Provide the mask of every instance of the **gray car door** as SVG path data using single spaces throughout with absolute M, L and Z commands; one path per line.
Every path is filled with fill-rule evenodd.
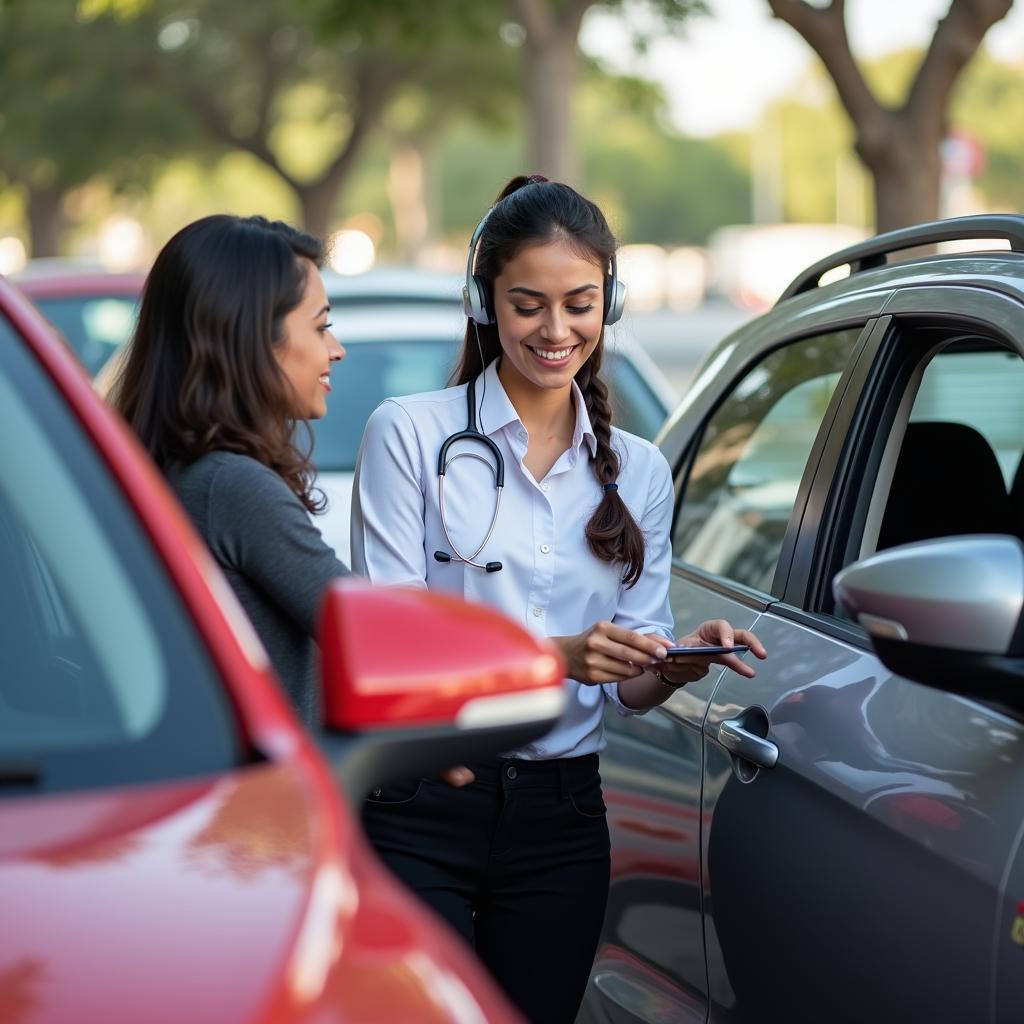
M 677 485 L 686 485 L 674 530 L 675 560 L 670 595 L 677 632 L 681 635 L 705 619 L 726 618 L 739 628 L 754 626 L 786 578 L 779 566 L 788 562 L 787 536 L 796 534 L 825 423 L 833 416 L 868 332 L 860 325 L 805 336 L 736 363 L 735 373 L 724 373 L 710 412 L 687 430 L 694 435 L 693 449 L 676 469 Z M 612 880 L 604 930 L 580 1022 L 704 1021 L 709 1007 L 701 874 L 706 840 L 701 802 L 704 749 L 701 728 L 721 668 L 713 666 L 706 678 L 675 693 L 667 703 L 643 716 L 606 715 L 607 749 L 602 753 L 601 770 L 612 841 Z
M 702 869 L 711 1021 L 1019 1020 L 1024 949 L 1014 944 L 1015 910 L 1024 894 L 1007 888 L 1024 885 L 1018 850 L 1024 810 L 1024 729 L 1019 718 L 970 697 L 969 679 L 960 693 L 944 692 L 894 676 L 878 662 L 864 634 L 831 600 L 829 582 L 837 569 L 875 550 L 923 538 L 960 533 L 1022 532 L 1012 493 L 1024 443 L 1024 369 L 1020 304 L 979 290 L 930 288 L 895 296 L 877 329 L 862 387 L 848 389 L 816 472 L 783 596 L 758 619 L 756 629 L 771 654 L 753 682 L 722 674 L 704 720 L 704 768 L 701 813 L 706 833 Z

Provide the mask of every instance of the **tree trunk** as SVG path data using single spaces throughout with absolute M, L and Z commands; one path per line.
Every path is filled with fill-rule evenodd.
M 347 141 L 339 154 L 317 180 L 301 184 L 289 179 L 300 201 L 304 229 L 325 241 L 332 231 L 340 194 L 352 175 L 372 127 L 375 126 L 384 103 L 394 85 L 394 81 L 390 79 L 373 88 L 370 95 L 364 95 Z M 281 174 L 281 169 L 276 160 L 271 166 Z
M 30 255 L 34 258 L 55 257 L 60 255 L 60 246 L 67 224 L 62 205 L 63 197 L 61 190 L 53 186 L 41 188 L 27 187 L 28 200 L 27 209 L 30 237 Z
M 302 225 L 305 230 L 317 237 L 326 241 L 336 228 L 336 212 L 339 197 L 344 180 L 330 178 L 295 187 L 301 209 Z
M 572 112 L 572 102 L 578 75 L 578 58 L 576 32 L 553 32 L 549 38 L 542 40 L 528 38 L 525 47 L 529 113 L 530 173 L 539 173 L 574 186 L 580 185 L 580 168 Z
M 940 145 L 946 129 L 948 107 L 954 86 L 982 42 L 989 28 L 1009 12 L 1013 0 L 951 0 L 946 15 L 940 20 L 901 109 L 895 110 L 883 106 L 871 91 L 853 57 L 845 27 L 845 0 L 810 3 L 805 0 L 766 0 L 774 16 L 790 24 L 816 52 L 835 83 L 838 95 L 857 132 L 857 152 L 874 177 L 877 231 L 938 219 L 940 198 Z
M 883 232 L 910 225 L 939 219 L 940 213 L 940 156 L 941 132 L 937 126 L 929 128 L 922 124 L 908 125 L 899 114 L 890 114 L 884 142 L 879 140 L 869 145 L 859 141 L 856 149 L 873 177 L 876 231 Z
M 406 142 L 395 145 L 391 154 L 388 177 L 388 193 L 393 215 L 396 239 L 396 256 L 400 262 L 417 265 L 428 237 L 428 221 L 426 195 L 425 161 L 422 151 L 414 145 Z
M 939 139 L 908 138 L 894 148 L 888 158 L 870 166 L 874 181 L 875 217 L 876 229 L 879 233 L 902 227 L 937 220 L 940 215 L 939 203 L 940 187 Z

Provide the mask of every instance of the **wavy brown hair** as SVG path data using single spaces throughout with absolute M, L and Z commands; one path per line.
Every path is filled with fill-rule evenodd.
M 307 260 L 320 267 L 324 250 L 319 240 L 288 225 L 258 217 L 215 215 L 196 220 L 172 237 L 157 256 L 144 287 L 138 322 L 125 361 L 111 389 L 110 400 L 132 427 L 156 463 L 165 471 L 174 465 L 189 464 L 211 451 L 228 451 L 250 456 L 278 473 L 310 512 L 322 511 L 326 500 L 313 486 L 314 472 L 310 459 L 313 436 L 306 425 L 308 445 L 302 451 L 296 443 L 292 391 L 274 353 L 284 342 L 284 318 L 301 303 L 306 286 Z
M 600 208 L 567 185 L 535 176 L 518 176 L 510 180 L 495 201 L 476 246 L 475 274 L 489 284 L 488 308 L 493 310 L 493 281 L 523 247 L 562 239 L 578 254 L 601 268 L 605 276 L 616 248 L 615 239 Z M 589 548 L 600 561 L 623 564 L 622 580 L 628 587 L 636 583 L 643 571 L 645 556 L 644 534 L 616 490 L 605 491 L 585 530 Z M 600 485 L 616 483 L 620 468 L 619 456 L 611 443 L 612 412 L 607 387 L 600 374 L 604 345 L 603 329 L 596 348 L 574 377 L 585 401 L 597 443 L 591 467 Z M 496 323 L 481 325 L 468 322 L 458 365 L 451 382 L 461 384 L 474 380 L 502 351 Z

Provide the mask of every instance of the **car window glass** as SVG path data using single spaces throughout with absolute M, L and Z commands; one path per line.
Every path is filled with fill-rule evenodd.
M 649 440 L 653 439 L 664 422 L 666 411 L 653 391 L 632 363 L 615 352 L 609 352 L 606 377 L 615 426 Z
M 995 454 L 1008 490 L 1011 485 L 1019 463 L 1024 439 L 1024 360 L 1008 350 L 1000 349 L 995 351 L 979 352 L 947 350 L 937 355 L 926 368 L 910 415 L 910 421 L 941 421 L 962 423 L 972 427 L 984 437 Z
M 315 439 L 313 460 L 318 470 L 329 472 L 350 472 L 354 470 L 356 457 L 366 423 L 373 410 L 386 398 L 445 388 L 458 355 L 457 341 L 445 339 L 431 340 L 361 342 L 342 339 L 347 348 L 346 358 L 330 378 L 333 392 L 329 399 L 327 416 L 312 423 Z
M 19 764 L 20 779 L 35 788 L 60 789 L 202 774 L 235 763 L 237 740 L 223 688 L 138 524 L 105 467 L 46 378 L 13 334 L 0 350 L 0 429 L 7 440 L 0 464 L 0 714 L 0 763 Z
M 58 330 L 68 342 L 91 376 L 95 376 L 115 351 L 127 342 L 133 330 L 136 316 L 136 300 L 122 296 L 39 298 L 35 302 L 43 314 Z
M 902 436 L 894 431 L 875 486 L 861 548 L 861 556 L 897 545 L 948 536 L 995 533 L 1021 534 L 1024 517 L 1024 473 L 1018 472 L 1024 447 L 1024 360 L 1014 353 L 989 343 L 987 351 L 978 351 L 978 338 L 969 351 L 961 341 L 939 352 L 925 365 Z
M 673 536 L 673 557 L 768 593 L 806 463 L 827 408 L 861 330 L 851 329 L 794 342 L 770 354 L 741 379 L 707 423 L 685 484 Z

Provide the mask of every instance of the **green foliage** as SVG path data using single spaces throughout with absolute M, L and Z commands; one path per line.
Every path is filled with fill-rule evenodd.
M 455 38 L 468 46 L 490 46 L 506 10 L 503 0 L 467 3 L 461 0 L 383 0 L 296 0 L 296 5 L 311 21 L 321 38 L 350 44 L 356 40 L 410 55 L 422 56 L 427 42 L 430 47 Z
M 578 102 L 586 181 L 613 221 L 622 242 L 703 243 L 711 231 L 724 224 L 749 220 L 749 184 L 746 172 L 721 145 L 713 141 L 681 137 L 665 124 L 663 97 L 657 90 L 632 78 L 601 76 L 592 73 L 584 84 Z
M 774 133 L 781 142 L 784 165 L 783 207 L 786 219 L 803 222 L 831 221 L 835 218 L 871 226 L 870 179 L 853 152 L 853 129 L 822 66 L 816 62 L 790 96 L 766 107 L 759 129 L 762 133 Z M 965 130 L 980 143 L 986 154 L 986 165 L 976 185 L 991 208 L 1024 210 L 1024 152 L 1019 141 L 1024 118 L 1024 96 L 1019 69 L 995 60 L 982 49 L 962 74 L 954 93 L 949 119 L 951 130 Z M 909 50 L 889 54 L 861 66 L 866 79 L 879 101 L 895 109 L 903 104 L 923 54 Z M 862 211 L 862 217 L 850 216 L 850 211 Z
M 595 6 L 620 13 L 631 44 L 638 53 L 645 53 L 652 43 L 666 34 L 679 35 L 684 33 L 691 17 L 709 14 L 709 8 L 705 0 L 598 0 Z
M 993 208 L 1024 210 L 1024 150 L 1020 141 L 1024 124 L 1024 87 L 1022 83 L 1023 70 L 995 60 L 985 51 L 981 51 L 969 67 L 958 85 L 953 98 L 951 121 L 952 127 L 966 130 L 982 144 L 986 154 L 986 163 L 977 185 Z
M 139 159 L 146 154 L 167 154 L 187 143 L 187 119 L 155 88 L 148 73 L 156 50 L 152 23 L 134 22 L 131 29 L 110 15 L 83 16 L 74 0 L 49 0 L 45 3 L 13 0 L 0 10 L 0 166 L 9 178 L 33 187 L 68 189 L 101 172 L 120 185 L 148 180 L 153 165 Z
M 814 105 L 794 99 L 782 101 L 766 110 L 761 131 L 774 136 L 781 150 L 782 168 L 782 202 L 785 220 L 812 223 L 828 223 L 836 219 L 843 202 L 836 192 L 839 187 L 851 188 L 851 184 L 842 179 L 843 159 L 850 153 L 853 142 L 852 127 L 832 96 L 825 92 L 826 102 Z M 815 92 L 813 80 L 800 91 L 803 96 Z M 863 178 L 855 187 L 867 188 Z
M 586 191 L 602 206 L 622 242 L 640 241 L 670 244 L 701 242 L 719 225 L 749 220 L 749 187 L 747 175 L 737 159 L 719 142 L 682 138 L 664 123 L 665 100 L 659 88 L 646 80 L 608 75 L 593 65 L 587 69 L 577 97 L 578 134 L 584 157 Z M 441 184 L 439 204 L 445 237 L 465 238 L 510 176 L 532 170 L 527 164 L 522 132 L 495 131 L 466 119 L 459 119 L 437 147 L 434 167 Z

